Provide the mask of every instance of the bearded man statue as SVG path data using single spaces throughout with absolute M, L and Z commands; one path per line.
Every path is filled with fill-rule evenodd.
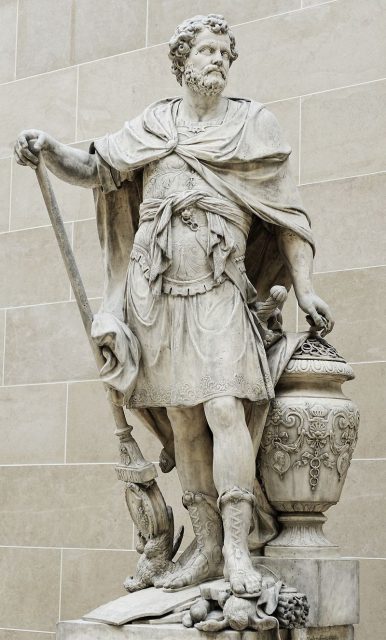
M 93 188 L 106 275 L 103 304 L 93 323 L 93 338 L 111 354 L 100 375 L 114 392 L 115 401 L 136 412 L 164 444 L 160 465 L 166 472 L 175 463 L 196 539 L 193 550 L 163 584 L 165 589 L 178 589 L 224 575 L 235 595 L 259 594 L 262 578 L 251 562 L 250 551 L 263 545 L 276 534 L 273 515 L 255 477 L 255 461 L 270 401 L 274 396 L 274 386 L 302 337 L 284 335 L 281 325 L 281 308 L 292 285 L 300 307 L 323 336 L 334 325 L 327 305 L 315 294 L 312 283 L 313 244 L 310 225 L 289 171 L 290 147 L 284 143 L 276 119 L 264 105 L 248 99 L 223 96 L 231 66 L 237 57 L 234 37 L 222 15 L 192 17 L 179 25 L 169 44 L 173 72 L 182 87 L 182 96 L 158 101 L 116 133 L 95 141 L 88 153 L 60 143 L 44 132 L 29 130 L 19 136 L 15 150 L 18 162 L 35 167 L 41 152 L 51 172 L 69 182 Z

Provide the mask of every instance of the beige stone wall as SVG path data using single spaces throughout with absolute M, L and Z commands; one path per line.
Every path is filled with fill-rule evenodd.
M 133 531 L 113 469 L 116 452 L 112 422 L 57 249 L 33 172 L 10 161 L 14 136 L 25 127 L 43 128 L 66 143 L 87 147 L 88 141 L 118 127 L 150 102 L 179 91 L 169 69 L 165 44 L 177 21 L 198 12 L 222 11 L 234 26 L 241 59 L 234 65 L 230 93 L 247 96 L 269 103 L 293 147 L 293 169 L 312 218 L 318 245 L 315 280 L 318 291 L 331 305 L 338 321 L 331 340 L 353 365 L 358 378 L 346 390 L 357 400 L 362 412 L 361 436 L 340 505 L 332 510 L 327 528 L 330 537 L 341 545 L 345 555 L 361 558 L 362 622 L 356 637 L 362 640 L 383 636 L 386 621 L 384 612 L 386 439 L 385 430 L 386 335 L 385 331 L 386 233 L 384 206 L 386 191 L 386 3 L 382 0 L 88 0 L 0 0 L 0 82 L 0 383 L 1 414 L 0 483 L 0 640 L 41 640 L 53 634 L 56 620 L 76 617 L 97 604 L 120 595 L 123 578 L 134 568 Z M 97 305 L 101 290 L 101 271 L 91 193 L 53 181 L 90 299 Z M 187 524 L 181 508 L 176 476 L 159 479 L 169 502 L 176 507 L 178 520 Z M 136 431 L 147 457 L 157 461 L 159 447 L 146 434 Z M 287 328 L 293 329 L 304 324 L 292 300 L 287 313 Z

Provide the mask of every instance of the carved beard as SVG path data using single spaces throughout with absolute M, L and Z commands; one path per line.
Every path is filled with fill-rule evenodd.
M 226 79 L 218 74 L 212 75 L 206 71 L 196 72 L 192 63 L 188 63 L 185 65 L 184 76 L 186 85 L 195 92 L 207 96 L 215 96 L 221 94 L 226 85 Z

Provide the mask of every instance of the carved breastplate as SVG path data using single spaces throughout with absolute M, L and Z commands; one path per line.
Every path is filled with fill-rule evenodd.
M 190 284 L 192 289 L 196 289 L 198 280 L 207 279 L 212 280 L 212 265 L 206 251 L 207 233 L 207 221 L 205 212 L 195 207 L 178 214 L 174 214 L 171 223 L 172 247 L 173 262 L 164 275 L 167 287 L 171 291 L 180 288 L 180 283 Z M 200 189 L 219 197 L 215 190 L 210 188 L 207 183 L 176 154 L 172 154 L 163 159 L 149 164 L 144 170 L 144 198 L 158 198 L 163 199 L 171 194 Z
M 162 159 L 152 162 L 147 165 L 144 170 L 143 185 L 143 198 L 158 198 L 163 199 L 173 193 L 179 193 L 195 189 L 199 190 L 201 189 L 218 197 L 218 193 L 213 189 L 181 158 L 177 154 L 173 153 Z
M 163 292 L 179 295 L 192 295 L 209 290 L 226 278 L 225 274 L 215 283 L 213 273 L 213 258 L 208 253 L 208 224 L 207 213 L 195 205 L 178 212 L 173 212 L 170 225 L 172 256 L 172 262 L 163 275 Z M 144 200 L 151 199 L 163 200 L 171 195 L 188 191 L 202 191 L 219 199 L 224 199 L 182 159 L 176 154 L 170 154 L 165 158 L 151 163 L 144 168 L 143 189 Z M 153 221 L 142 221 L 136 235 L 135 244 L 138 248 L 142 247 L 148 255 L 153 233 Z M 244 254 L 245 250 L 246 238 L 241 230 L 228 221 L 228 227 L 232 229 L 236 247 L 236 251 L 232 253 L 232 258 L 236 258 Z

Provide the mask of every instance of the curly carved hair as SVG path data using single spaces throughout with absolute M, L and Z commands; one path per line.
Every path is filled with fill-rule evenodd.
M 196 34 L 206 28 L 217 34 L 228 34 L 230 41 L 230 49 L 231 55 L 230 60 L 230 64 L 235 61 L 238 56 L 235 46 L 235 38 L 223 16 L 216 14 L 210 14 L 206 16 L 202 15 L 198 15 L 184 21 L 177 27 L 175 32 L 169 42 L 169 57 L 172 61 L 172 71 L 180 85 L 182 85 L 182 78 L 186 60 L 195 41 Z

